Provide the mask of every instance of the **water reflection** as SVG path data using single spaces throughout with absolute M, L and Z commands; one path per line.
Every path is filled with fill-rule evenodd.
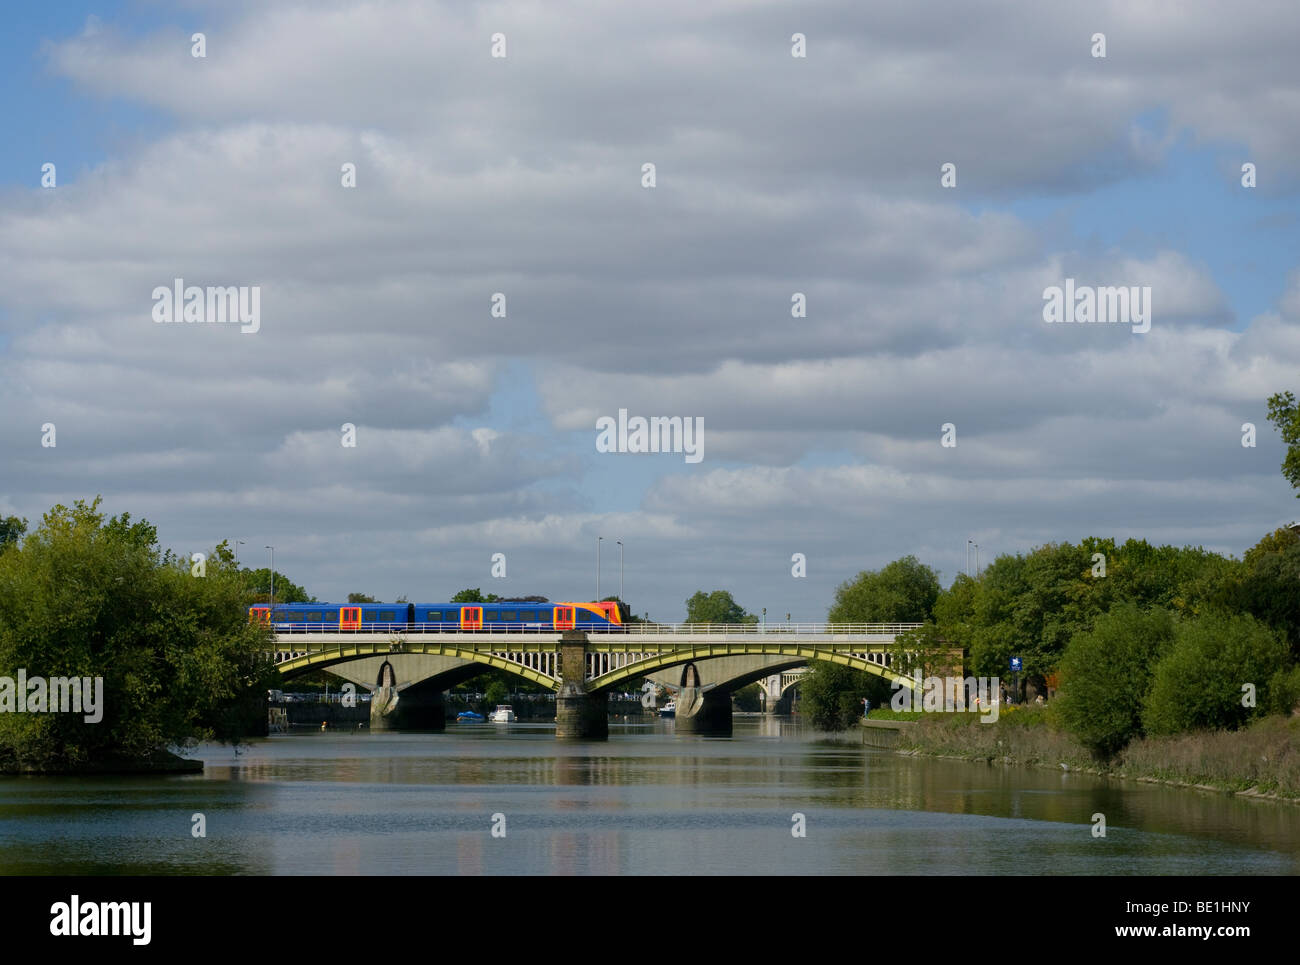
M 7 873 L 410 874 L 1012 873 L 1300 873 L 1300 808 L 1076 774 L 904 757 L 867 747 L 817 739 L 788 718 L 737 718 L 733 739 L 676 736 L 671 721 L 613 726 L 607 743 L 556 743 L 551 725 L 459 726 L 439 734 L 291 734 L 255 743 L 237 755 L 225 747 L 202 747 L 203 775 L 137 779 L 19 778 L 0 780 L 0 870 Z M 190 815 L 206 814 L 208 837 L 192 839 Z M 1107 838 L 1092 837 L 1091 815 L 1106 814 Z M 807 838 L 791 836 L 791 815 L 806 815 Z M 506 837 L 491 835 L 494 813 L 505 815 Z

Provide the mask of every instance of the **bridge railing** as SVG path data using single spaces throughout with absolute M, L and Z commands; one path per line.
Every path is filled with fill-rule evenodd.
M 575 629 L 591 634 L 692 635 L 749 635 L 762 634 L 807 635 L 857 634 L 872 635 L 895 635 L 920 627 L 919 623 L 848 623 L 690 624 L 633 623 L 621 626 L 614 626 L 579 623 Z M 437 623 L 366 623 L 352 629 L 316 623 L 276 623 L 271 625 L 277 634 L 319 633 L 343 635 L 371 633 L 412 634 L 463 633 L 554 634 L 560 631 L 549 625 L 522 626 L 516 623 L 484 623 L 481 628 L 463 629 L 458 622 Z

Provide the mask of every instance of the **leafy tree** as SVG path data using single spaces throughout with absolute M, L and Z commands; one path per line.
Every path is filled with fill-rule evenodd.
M 268 658 L 269 631 L 246 620 L 246 588 L 240 576 L 215 553 L 203 578 L 192 577 L 189 564 L 154 544 L 155 529 L 144 520 L 133 524 L 127 514 L 106 520 L 95 502 L 53 507 L 20 547 L 0 554 L 0 676 L 15 677 L 21 667 L 31 677 L 99 677 L 103 679 L 102 720 L 92 724 L 76 713 L 0 713 L 0 769 L 75 770 L 110 762 L 142 762 L 163 751 L 213 737 L 235 740 L 265 727 L 265 692 L 279 678 Z
M 506 683 L 501 680 L 492 680 L 485 689 L 483 701 L 486 705 L 494 707 L 498 704 L 505 703 L 508 697 L 509 691 Z
M 892 657 L 889 669 L 908 676 L 919 670 L 921 677 L 961 675 L 962 668 L 960 654 L 954 654 L 954 645 L 944 638 L 934 622 L 928 620 L 920 627 L 896 635 L 891 650 Z
M 922 564 L 912 555 L 890 563 L 878 571 L 863 571 L 852 581 L 847 581 L 838 587 L 834 602 L 828 614 L 828 621 L 834 623 L 886 623 L 921 622 L 931 617 L 940 589 L 938 578 L 934 570 Z
M 758 683 L 752 683 L 735 691 L 733 695 L 733 700 L 736 708 L 743 712 L 756 712 L 762 709 L 761 688 Z
M 1173 615 L 1165 610 L 1143 610 L 1131 603 L 1123 603 L 1098 619 L 1091 630 L 1078 633 L 1069 643 L 1060 666 L 1060 691 L 1052 706 L 1066 730 L 1100 759 L 1108 759 L 1142 733 L 1143 702 L 1156 665 L 1173 644 L 1175 629 Z
M 1245 554 L 1240 576 L 1234 585 L 1233 608 L 1247 612 L 1285 634 L 1293 657 L 1300 660 L 1300 535 L 1290 528 L 1280 528 L 1261 540 Z
M 477 604 L 496 602 L 496 595 L 489 594 L 486 598 L 482 593 L 480 588 L 474 588 L 461 590 L 453 596 L 449 602 L 454 603 Z
M 832 663 L 818 661 L 810 664 L 808 673 L 799 681 L 800 704 L 802 711 L 817 729 L 825 731 L 841 731 L 851 726 L 863 716 L 862 698 L 870 698 L 874 707 L 889 703 L 890 685 L 874 674 Z
M 1155 668 L 1151 689 L 1145 702 L 1142 720 L 1147 734 L 1171 734 L 1200 729 L 1235 729 L 1269 709 L 1268 688 L 1277 674 L 1287 669 L 1288 649 L 1280 634 L 1246 614 L 1216 612 L 1183 621 L 1177 626 L 1173 647 Z M 1243 706 L 1244 684 L 1254 684 L 1256 707 Z
M 260 568 L 255 570 L 240 569 L 240 575 L 249 598 L 250 603 L 271 603 L 271 572 L 269 568 Z M 314 596 L 309 595 L 303 587 L 291 582 L 281 572 L 276 571 L 274 578 L 274 603 L 318 602 Z
M 366 594 L 357 592 L 348 593 L 347 600 L 347 604 L 371 604 L 379 602 L 375 597 Z
M 1288 391 L 1272 395 L 1268 401 L 1268 419 L 1281 434 L 1282 440 L 1288 447 L 1281 469 L 1284 476 L 1295 489 L 1300 489 L 1300 409 L 1292 392 Z M 1296 495 L 1300 499 L 1300 491 Z
M 687 611 L 686 622 L 694 624 L 758 624 L 758 617 L 748 613 L 736 602 L 728 591 L 717 590 L 708 594 L 698 591 L 686 601 Z
M 26 532 L 27 526 L 27 519 L 14 516 L 0 518 L 0 554 L 11 546 L 16 546 Z

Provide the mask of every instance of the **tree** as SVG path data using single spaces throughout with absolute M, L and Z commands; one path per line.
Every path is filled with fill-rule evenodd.
M 485 598 L 480 588 L 473 588 L 461 590 L 453 596 L 449 602 L 454 603 L 478 604 L 495 602 L 496 598 L 493 594 Z
M 799 682 L 800 704 L 802 711 L 818 730 L 841 731 L 851 726 L 863 716 L 862 698 L 871 698 L 874 707 L 889 703 L 890 686 L 883 679 L 868 672 L 826 662 L 817 661 L 810 664 L 809 670 Z
M 1091 630 L 1078 633 L 1068 645 L 1060 667 L 1060 690 L 1052 708 L 1067 731 L 1100 759 L 1107 760 L 1142 733 L 1143 704 L 1155 666 L 1172 645 L 1175 629 L 1173 615 L 1166 610 L 1143 610 L 1131 603 L 1123 603 L 1098 619 Z
M 960 654 L 954 654 L 954 647 L 948 640 L 944 639 L 935 623 L 927 620 L 922 626 L 896 635 L 891 650 L 892 657 L 890 669 L 905 676 L 918 671 L 922 677 L 960 675 L 962 670 Z
M 708 594 L 698 591 L 686 601 L 687 613 L 685 622 L 695 624 L 758 624 L 758 617 L 748 613 L 736 602 L 728 591 L 717 590 Z
M 735 707 L 742 712 L 756 712 L 762 710 L 761 688 L 758 683 L 752 683 L 736 690 L 732 696 Z
M 1218 612 L 1182 621 L 1177 628 L 1173 646 L 1155 668 L 1151 688 L 1144 705 L 1142 721 L 1148 734 L 1171 734 L 1200 729 L 1236 729 L 1271 707 L 1268 690 L 1275 676 L 1287 668 L 1288 650 L 1281 634 L 1246 614 Z M 1254 690 L 1253 701 L 1245 701 L 1243 688 L 1248 685 Z
M 1300 490 L 1300 408 L 1292 392 L 1288 391 L 1272 395 L 1268 401 L 1268 419 L 1280 433 L 1283 441 L 1288 447 L 1281 469 L 1284 476 L 1295 489 Z M 1300 499 L 1300 491 L 1296 495 Z
M 271 570 L 265 567 L 254 570 L 242 569 L 238 572 L 249 596 L 249 603 L 271 603 Z M 274 603 L 318 602 L 314 596 L 309 595 L 303 587 L 293 583 L 277 570 L 274 576 Z
M 1290 528 L 1280 528 L 1263 538 L 1245 554 L 1240 577 L 1234 585 L 1233 608 L 1249 613 L 1285 634 L 1293 657 L 1300 661 L 1300 535 Z
M 26 532 L 27 526 L 27 520 L 14 516 L 0 518 L 0 554 L 11 546 L 16 546 Z
M 372 596 L 363 593 L 353 592 L 348 594 L 347 599 L 347 604 L 371 604 L 379 602 Z
M 134 524 L 126 514 L 106 520 L 97 497 L 90 505 L 79 499 L 71 509 L 56 504 L 20 546 L 0 555 L 0 676 L 15 677 L 20 668 L 32 677 L 85 677 L 102 679 L 102 720 L 90 723 L 79 713 L 0 713 L 0 769 L 77 770 L 102 764 L 146 762 L 162 751 L 213 738 L 237 740 L 265 726 L 264 696 L 279 677 L 268 657 L 270 632 L 246 619 L 246 589 L 241 576 L 215 556 L 202 578 L 192 575 L 189 561 L 163 551 L 153 542 L 156 529 L 145 520 Z
M 852 581 L 846 581 L 837 588 L 834 602 L 828 614 L 828 621 L 834 623 L 886 623 L 921 622 L 930 618 L 940 590 L 938 578 L 934 570 L 920 563 L 914 555 L 891 562 L 879 571 L 863 571 Z

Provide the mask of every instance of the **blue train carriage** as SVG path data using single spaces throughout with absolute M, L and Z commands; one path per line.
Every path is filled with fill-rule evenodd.
M 548 604 L 500 602 L 489 604 L 434 603 L 430 604 L 348 604 L 306 603 L 276 604 L 273 613 L 266 603 L 249 608 L 249 621 L 271 626 L 279 632 L 309 632 L 313 630 L 347 630 L 379 632 L 448 632 L 481 630 L 487 632 L 535 632 L 574 629 L 597 632 L 626 631 L 626 623 L 616 602 L 563 602 Z
M 340 630 L 353 630 L 379 632 L 396 631 L 406 632 L 415 606 L 409 603 L 393 604 L 361 604 L 294 603 L 275 605 L 273 614 L 265 603 L 249 607 L 249 621 L 270 625 L 279 632 L 300 632 Z
M 542 604 L 527 602 L 499 601 L 495 603 L 471 604 L 414 604 L 413 629 L 418 632 L 463 631 L 508 632 L 536 632 L 573 629 L 610 631 L 624 626 L 616 603 L 586 603 L 566 602 Z

